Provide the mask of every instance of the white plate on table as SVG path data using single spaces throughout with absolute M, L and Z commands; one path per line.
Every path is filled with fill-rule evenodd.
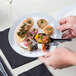
M 57 21 L 51 16 L 47 14 L 43 13 L 31 13 L 29 14 L 28 14 L 22 17 L 16 21 L 10 29 L 8 37 L 9 38 L 9 42 L 11 46 L 14 50 L 14 51 L 23 56 L 32 57 L 37 57 L 42 56 L 45 54 L 41 51 L 43 50 L 40 50 L 32 52 L 25 50 L 18 46 L 14 38 L 14 34 L 16 29 L 22 21 L 26 19 L 27 18 L 32 17 L 34 20 L 34 26 L 32 26 L 38 28 L 37 25 L 37 20 L 40 19 L 46 19 L 47 20 L 49 25 L 50 25 L 54 28 L 54 32 L 52 36 L 50 37 L 57 38 L 61 38 L 62 34 L 61 32 L 57 30 L 57 28 L 59 25 Z M 50 48 L 50 52 L 51 51 L 57 47 L 55 46 L 51 46 Z M 39 32 L 42 32 L 40 29 Z
M 56 19 L 59 20 L 63 18 L 71 15 L 76 16 L 76 4 L 71 5 L 67 6 L 66 6 L 62 8 L 57 12 Z

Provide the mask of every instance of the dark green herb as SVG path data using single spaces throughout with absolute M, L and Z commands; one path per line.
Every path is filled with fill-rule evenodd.
M 33 22 L 30 20 L 28 20 L 27 23 L 31 24 Z
M 25 23 L 20 27 L 24 29 L 25 25 L 26 26 L 28 25 Z
M 27 39 L 27 42 L 31 41 L 29 40 L 31 39 Z
M 30 32 L 30 36 L 33 36 L 32 32 L 31 34 Z
M 27 24 L 25 22 L 23 26 L 27 26 Z
M 36 31 L 36 29 L 33 29 L 33 31 Z
M 45 22 L 43 21 L 42 19 L 41 24 Z
M 25 34 L 29 31 L 27 30 L 23 31 L 25 32 Z
M 20 36 L 21 36 L 21 32 L 17 32 L 17 35 Z
M 42 37 L 40 36 L 41 41 L 42 39 Z

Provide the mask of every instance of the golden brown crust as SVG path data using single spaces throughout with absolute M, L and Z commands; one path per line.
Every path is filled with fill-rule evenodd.
M 51 35 L 53 34 L 53 27 L 49 25 L 48 25 L 44 27 L 43 30 L 44 33 L 50 36 Z
M 47 24 L 47 21 L 44 19 L 39 19 L 37 22 L 37 23 L 39 27 L 39 28 L 43 29 Z
M 19 36 L 18 36 L 17 32 L 19 32 L 21 27 L 25 22 L 29 27 L 26 27 L 25 30 L 29 30 L 33 25 L 34 23 L 33 18 L 28 18 L 22 22 L 18 27 L 16 30 L 15 35 L 15 37 L 16 41 L 22 43 L 24 40 L 26 36 L 26 35 L 22 38 Z M 28 20 L 31 20 L 31 23 L 29 25 Z

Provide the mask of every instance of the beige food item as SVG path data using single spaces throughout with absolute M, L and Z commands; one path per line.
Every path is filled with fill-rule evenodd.
M 29 17 L 31 18 L 28 18 L 22 22 L 24 23 L 30 26 L 28 27 L 31 28 L 33 26 L 34 22 L 33 18 Z
M 27 33 L 33 25 L 34 23 L 33 18 L 28 18 L 22 22 L 18 27 L 16 30 L 15 35 L 15 37 L 16 41 L 22 43 L 23 42 L 25 38 Z
M 53 27 L 49 25 L 45 26 L 43 29 L 43 33 L 44 33 L 50 36 L 51 35 L 53 34 Z
M 43 29 L 47 24 L 47 21 L 44 19 L 39 19 L 37 22 L 37 23 L 39 27 L 39 28 Z

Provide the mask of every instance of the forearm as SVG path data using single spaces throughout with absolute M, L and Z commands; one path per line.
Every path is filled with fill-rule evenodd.
M 69 56 L 69 63 L 72 65 L 76 65 L 76 52 L 71 52 L 71 54 Z

